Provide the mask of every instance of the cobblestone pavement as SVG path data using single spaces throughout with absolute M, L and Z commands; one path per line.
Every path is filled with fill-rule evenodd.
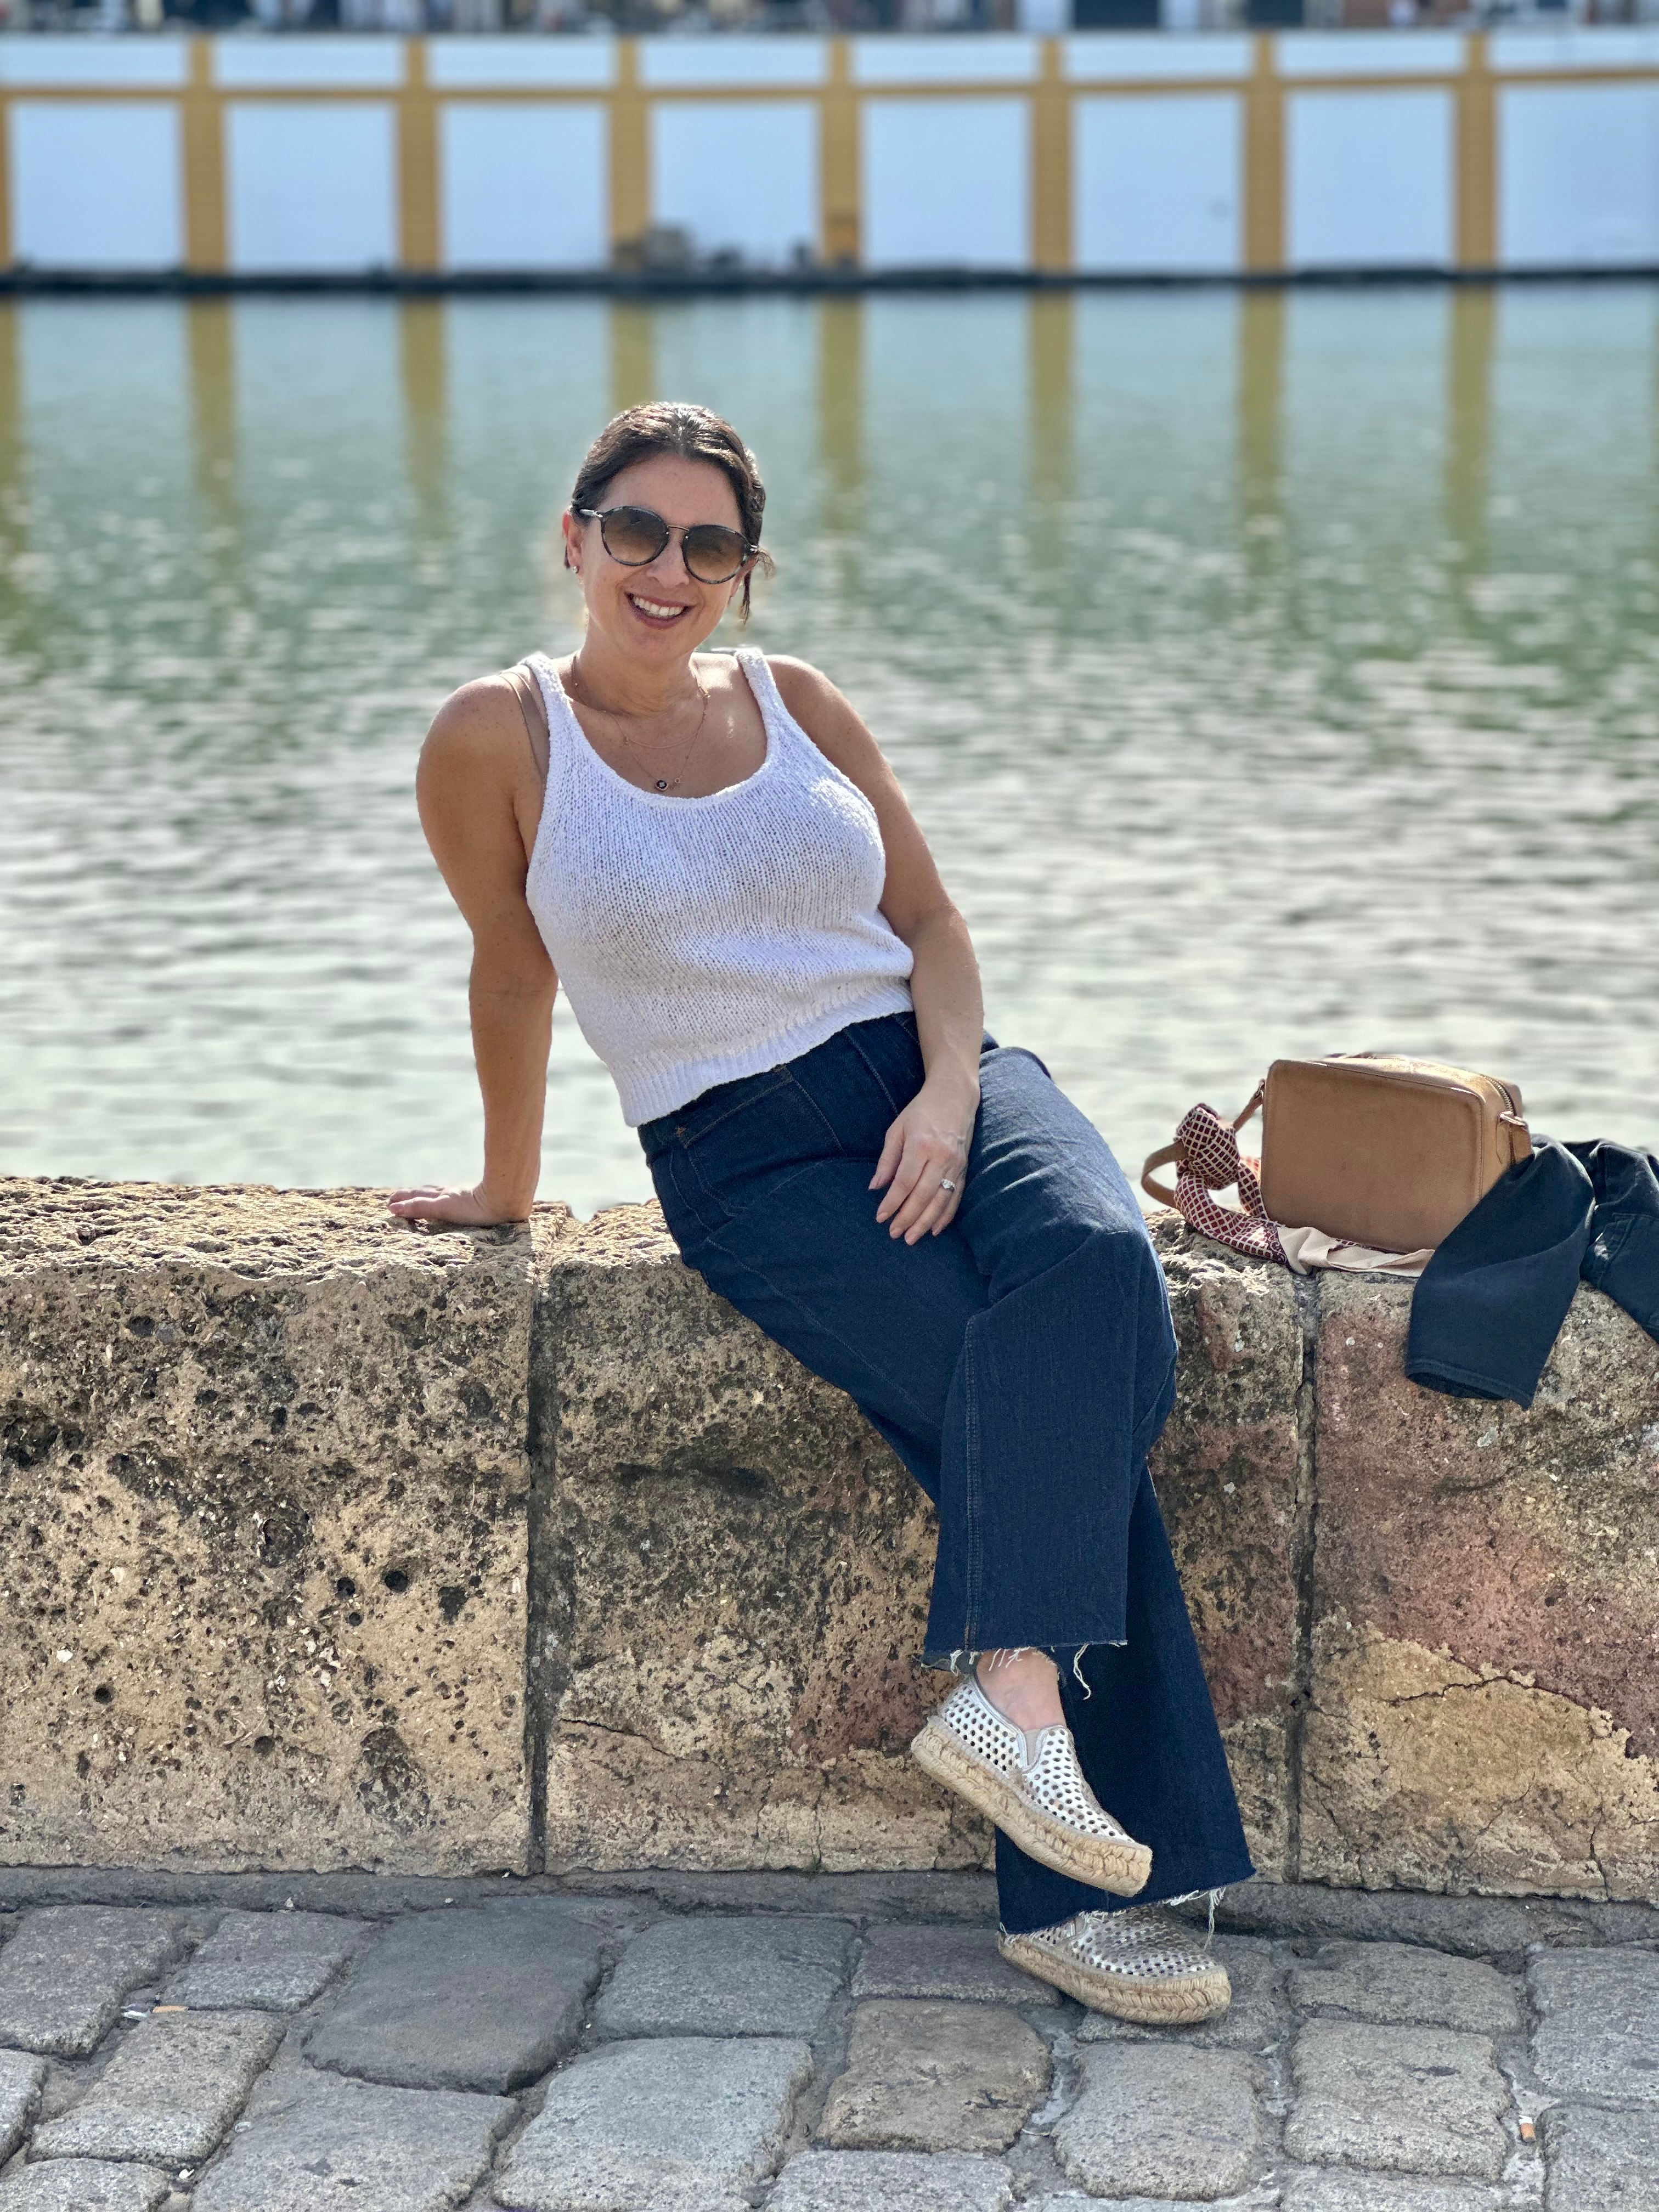
M 1627 1905 L 1372 1896 L 1251 1884 L 1229 1896 L 1216 1942 L 1236 1984 L 1232 2011 L 1197 2030 L 1133 2030 L 1089 2013 L 1006 1967 L 995 1951 L 990 1885 L 980 1876 L 638 1876 L 574 1883 L 43 1874 L 0 1873 L 0 2212 L 991 2212 L 1021 2203 L 1057 2212 L 1210 2204 L 1297 2212 L 1659 2212 L 1659 1909 Z

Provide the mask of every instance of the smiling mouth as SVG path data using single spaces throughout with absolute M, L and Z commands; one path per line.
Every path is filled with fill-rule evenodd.
M 684 605 L 657 601 L 629 592 L 627 597 L 631 606 L 647 621 L 659 626 L 665 626 L 688 611 Z

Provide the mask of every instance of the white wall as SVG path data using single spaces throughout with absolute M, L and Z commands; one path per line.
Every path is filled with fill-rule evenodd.
M 385 102 L 268 103 L 230 102 L 226 131 L 226 202 L 230 265 L 237 270 L 328 272 L 389 266 L 397 257 L 393 117 Z
M 1659 84 L 1507 87 L 1499 96 L 1498 258 L 1502 265 L 1575 267 L 1659 264 Z
M 1158 97 L 1081 97 L 1074 108 L 1073 252 L 1077 267 L 1092 270 L 1216 273 L 1236 270 L 1241 259 L 1242 116 L 1239 98 L 1228 92 Z
M 1455 237 L 1453 101 L 1449 91 L 1299 91 L 1290 96 L 1286 148 L 1286 252 L 1293 269 L 1446 266 L 1452 259 Z
M 17 99 L 11 110 L 9 176 L 14 252 L 18 260 L 46 267 L 119 270 L 163 269 L 178 265 L 183 258 L 183 209 L 178 111 L 173 101 L 34 101 Z
M 863 197 L 864 259 L 872 269 L 936 265 L 1024 266 L 1030 258 L 1030 114 L 1024 100 L 988 97 L 975 99 L 883 100 L 868 103 L 864 112 Z
M 443 265 L 457 270 L 501 270 L 594 267 L 610 258 L 608 204 L 605 189 L 608 122 L 602 106 L 579 102 L 510 102 L 483 100 L 455 104 L 440 113 L 441 241 Z
M 775 265 L 788 262 L 797 247 L 816 252 L 818 227 L 818 133 L 816 106 L 803 100 L 716 100 L 664 103 L 651 116 L 651 204 L 653 222 L 685 228 L 701 254 L 734 249 L 747 262 Z

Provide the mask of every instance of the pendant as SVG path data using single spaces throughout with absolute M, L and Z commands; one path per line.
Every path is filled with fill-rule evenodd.
M 657 779 L 653 787 L 659 792 L 665 792 L 673 787 L 670 781 L 666 779 Z

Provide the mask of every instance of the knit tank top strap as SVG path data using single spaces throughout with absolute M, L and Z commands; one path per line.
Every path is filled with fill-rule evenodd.
M 551 659 L 539 651 L 526 656 L 525 665 L 531 669 L 538 683 L 548 723 L 548 770 L 544 798 L 544 817 L 562 805 L 584 754 L 588 749 Z

